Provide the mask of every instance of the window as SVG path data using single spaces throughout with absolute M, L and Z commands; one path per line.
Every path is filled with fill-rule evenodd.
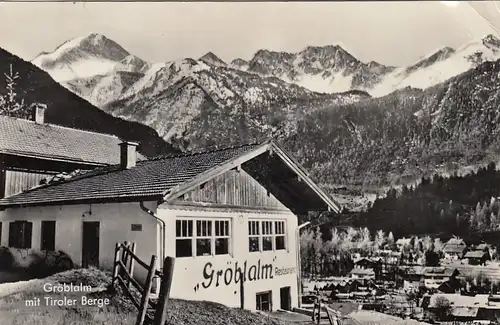
M 56 222 L 54 221 L 42 221 L 41 228 L 41 250 L 45 250 L 54 251 L 55 249 L 55 236 Z
M 252 252 L 256 252 L 260 251 L 260 222 L 258 221 L 249 221 L 249 251 Z
M 252 252 L 269 251 L 286 250 L 286 230 L 285 221 L 253 220 L 248 221 L 249 233 L 249 251 Z
M 193 252 L 192 242 L 193 240 L 193 220 L 176 220 L 176 257 L 183 257 L 192 256 Z
M 32 222 L 22 221 L 16 221 L 14 222 L 10 222 L 9 227 L 9 247 L 18 248 L 31 248 L 32 244 Z
M 269 291 L 267 292 L 257 293 L 256 296 L 256 309 L 260 311 L 271 311 L 272 309 L 272 293 L 273 292 Z
M 229 220 L 211 219 L 178 219 L 176 222 L 176 257 L 203 256 L 209 256 L 229 254 L 230 224 Z
M 285 250 L 286 248 L 286 242 L 285 237 L 286 239 L 285 232 L 285 222 L 283 221 L 275 221 L 275 249 L 278 250 Z

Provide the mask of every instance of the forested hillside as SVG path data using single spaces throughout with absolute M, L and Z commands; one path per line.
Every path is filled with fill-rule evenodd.
M 315 178 L 328 185 L 339 184 L 356 186 L 365 189 L 408 183 L 432 175 L 437 172 L 446 174 L 469 167 L 498 161 L 500 157 L 500 85 L 497 80 L 500 70 L 500 61 L 484 63 L 477 68 L 451 79 L 445 83 L 426 90 L 404 89 L 381 98 L 367 99 L 345 105 L 327 105 L 314 111 L 297 121 L 296 134 L 284 140 L 285 144 L 313 174 Z
M 469 237 L 500 230 L 500 172 L 496 171 L 496 164 L 492 163 L 485 168 L 482 168 L 465 176 L 456 175 L 446 178 L 436 175 L 432 178 L 423 178 L 417 186 L 413 187 L 403 186 L 399 192 L 394 189 L 389 190 L 384 198 L 377 199 L 366 212 L 345 214 L 351 218 L 348 222 L 358 226 L 366 226 L 371 229 L 388 231 L 392 231 L 396 237 L 420 234 L 452 234 Z

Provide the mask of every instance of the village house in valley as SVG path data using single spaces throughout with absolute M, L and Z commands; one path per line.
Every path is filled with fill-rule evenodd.
M 61 173 L 68 173 L 78 170 L 89 170 L 102 166 L 117 164 L 120 160 L 120 150 L 119 145 L 122 141 L 116 136 L 81 130 L 45 123 L 44 119 L 45 107 L 39 104 L 35 109 L 33 121 L 0 115 L 0 198 L 12 195 L 21 192 L 39 184 L 41 180 L 49 178 Z M 138 159 L 145 159 L 142 155 L 138 154 Z
M 13 236 L 25 237 L 31 248 L 40 248 L 40 243 L 45 240 L 41 225 L 48 221 L 54 222 L 56 231 L 52 234 L 55 248 L 68 253 L 75 263 L 83 266 L 96 265 L 109 269 L 113 266 L 115 242 L 131 241 L 136 243 L 138 257 L 148 261 L 156 253 L 162 262 L 165 256 L 176 257 L 171 297 L 192 300 L 206 300 L 252 310 L 290 309 L 297 306 L 299 301 L 298 282 L 298 215 L 305 215 L 310 211 L 340 211 L 340 207 L 311 180 L 308 175 L 283 149 L 273 142 L 266 142 L 201 152 L 174 155 L 136 162 L 136 143 L 125 143 L 120 164 L 98 168 L 87 173 L 20 193 L 0 200 L 0 221 L 5 224 L 22 223 L 28 231 L 12 233 L 13 227 L 2 227 L 1 244 L 6 247 Z M 136 276 L 140 279 L 146 275 L 137 271 Z

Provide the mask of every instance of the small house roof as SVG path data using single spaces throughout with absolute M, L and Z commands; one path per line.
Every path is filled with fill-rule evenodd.
M 405 237 L 397 239 L 395 243 L 398 245 L 402 245 L 409 244 L 411 242 L 411 238 L 406 238 Z
M 124 141 L 113 135 L 94 132 L 45 123 L 40 124 L 29 120 L 5 116 L 0 116 L 0 154 L 41 159 L 53 160 L 76 163 L 85 163 L 95 165 L 111 165 L 120 163 L 120 149 L 119 144 Z M 138 153 L 138 160 L 143 160 L 147 158 Z
M 482 251 L 469 251 L 471 252 L 467 252 L 464 257 L 467 258 L 483 258 L 486 254 L 486 252 Z
M 479 309 L 478 307 L 455 307 L 451 309 L 451 315 L 457 317 L 476 317 L 478 313 Z
M 352 274 L 363 275 L 374 275 L 375 273 L 373 269 L 369 268 L 364 268 L 354 267 L 351 271 L 350 273 Z
M 444 298 L 449 301 L 451 306 L 454 308 L 460 307 L 464 307 L 483 308 L 488 305 L 488 295 L 484 294 L 481 294 L 473 296 L 468 296 L 457 294 L 446 294 L 435 294 L 430 296 L 429 308 L 436 308 L 436 300 L 440 297 Z
M 489 249 L 490 247 L 490 245 L 483 243 L 481 244 L 480 244 L 476 246 L 476 250 L 480 250 Z
M 426 267 L 424 273 L 425 271 L 425 276 L 434 276 L 439 275 L 448 276 L 452 276 L 455 272 L 459 272 L 458 271 L 456 268 L 442 267 Z
M 409 275 L 424 275 L 426 272 L 426 267 L 424 266 L 411 266 L 405 269 L 404 268 L 405 273 Z
M 258 144 L 248 144 L 226 148 L 167 156 L 138 162 L 135 167 L 124 169 L 119 165 L 99 168 L 86 173 L 60 182 L 38 187 L 0 200 L 0 208 L 54 204 L 77 204 L 85 202 L 115 202 L 153 200 L 169 203 L 207 181 L 232 169 L 240 168 L 262 184 L 273 195 L 295 213 L 305 213 L 312 210 L 332 210 L 340 213 L 341 207 L 312 181 L 305 170 L 277 145 L 271 141 Z
M 443 249 L 444 252 L 447 253 L 459 253 L 459 254 L 463 253 L 466 248 L 466 246 L 465 245 L 451 244 L 446 244 Z
M 466 245 L 463 239 L 456 237 L 451 237 L 446 243 L 446 245 L 450 244 L 451 245 L 459 245 L 464 246 Z

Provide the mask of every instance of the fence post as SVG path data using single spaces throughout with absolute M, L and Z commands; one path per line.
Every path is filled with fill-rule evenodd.
M 111 288 L 113 288 L 115 280 L 116 280 L 118 273 L 119 269 L 120 253 L 121 245 L 120 243 L 116 243 L 115 248 L 114 262 L 113 269 L 112 277 Z
M 321 299 L 322 298 L 318 297 L 318 313 L 317 324 L 320 324 L 321 320 Z
M 130 260 L 130 262 L 128 268 L 128 272 L 130 275 L 132 279 L 133 277 L 134 273 L 134 268 L 135 260 L 131 254 L 129 254 Z M 131 251 L 134 255 L 136 252 L 136 244 L 134 241 L 131 246 Z M 129 291 L 131 288 L 131 283 L 129 280 L 128 283 Z
M 313 324 L 314 323 L 316 318 L 315 319 L 316 314 L 317 300 L 315 299 L 313 303 L 312 319 Z
M 149 297 L 152 285 L 153 279 L 156 269 L 156 260 L 157 258 L 154 254 L 151 258 L 151 261 L 148 272 L 145 285 L 143 294 L 141 300 L 139 312 L 137 319 L 136 325 L 143 325 L 146 315 L 148 307 Z
M 123 245 L 122 243 L 124 250 L 123 248 L 122 255 L 121 259 L 125 267 L 127 267 L 128 259 L 128 250 L 130 245 L 128 241 L 124 241 Z
M 173 274 L 175 263 L 175 259 L 171 257 L 167 257 L 164 262 L 163 275 L 161 282 L 158 302 L 155 313 L 154 320 L 154 325 L 164 325 L 166 320 L 167 312 L 167 307 L 171 286 Z

